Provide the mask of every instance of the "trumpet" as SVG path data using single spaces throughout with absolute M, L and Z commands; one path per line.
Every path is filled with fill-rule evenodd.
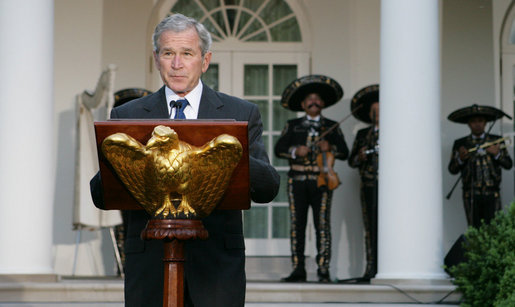
M 511 143 L 511 138 L 509 137 L 502 137 L 495 140 L 488 142 L 483 143 L 482 145 L 478 146 L 468 149 L 469 154 L 471 152 L 472 152 L 492 146 L 500 143 L 505 142 L 505 143 L 501 145 L 501 149 L 506 148 L 508 144 L 509 146 Z

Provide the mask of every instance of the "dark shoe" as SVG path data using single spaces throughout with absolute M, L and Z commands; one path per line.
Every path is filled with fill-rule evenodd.
M 375 274 L 371 275 L 373 274 L 366 272 L 363 277 L 353 278 L 341 280 L 338 280 L 339 283 L 356 284 L 370 284 L 370 280 L 375 276 Z
M 306 272 L 304 268 L 297 268 L 287 277 L 281 279 L 282 282 L 305 282 L 306 280 Z
M 332 282 L 330 278 L 328 273 L 324 274 L 319 274 L 318 277 L 320 283 L 328 283 Z
M 371 279 L 375 277 L 376 273 L 375 271 L 366 271 L 362 278 L 361 279 L 361 280 L 369 283 Z
M 354 278 L 344 279 L 338 280 L 338 283 L 351 284 L 369 284 L 370 282 L 370 278 L 360 277 L 356 278 Z
M 329 276 L 329 272 L 328 269 L 320 269 L 320 267 L 317 271 L 318 279 L 320 283 L 327 283 L 332 282 Z

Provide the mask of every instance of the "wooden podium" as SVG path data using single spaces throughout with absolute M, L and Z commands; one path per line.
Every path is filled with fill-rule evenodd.
M 229 120 L 182 120 L 178 121 L 168 120 L 110 120 L 102 122 L 95 122 L 95 127 L 97 147 L 104 199 L 105 209 L 128 210 L 143 210 L 136 200 L 118 177 L 101 151 L 101 146 L 104 139 L 109 136 L 116 133 L 125 133 L 144 145 L 150 137 L 155 126 L 161 125 L 170 127 L 177 132 L 180 140 L 194 146 L 200 147 L 214 138 L 222 134 L 227 134 L 237 138 L 243 149 L 241 159 L 234 170 L 227 189 L 216 207 L 219 210 L 245 210 L 250 208 L 249 166 L 248 135 L 247 122 L 241 122 Z M 207 239 L 208 234 L 200 219 L 176 219 L 172 218 L 162 219 L 150 219 L 146 227 L 141 234 L 141 238 L 145 240 L 162 240 L 164 244 L 164 276 L 163 307 L 182 307 L 184 303 L 184 263 L 185 259 L 184 240 Z

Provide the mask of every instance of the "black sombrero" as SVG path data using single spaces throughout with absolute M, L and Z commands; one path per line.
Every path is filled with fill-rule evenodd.
M 145 96 L 151 94 L 152 92 L 148 90 L 140 88 L 126 88 L 128 89 L 123 89 L 118 91 L 114 94 L 115 98 L 115 102 L 114 107 L 120 106 L 121 105 L 131 100 Z
M 462 108 L 459 109 L 451 113 L 448 117 L 449 120 L 458 123 L 467 123 L 471 117 L 480 116 L 484 117 L 488 121 L 492 121 L 496 120 L 505 116 L 510 119 L 512 118 L 502 111 L 494 107 L 474 104 L 474 105 Z
M 339 83 L 332 78 L 322 75 L 308 75 L 295 80 L 288 85 L 282 93 L 281 104 L 283 107 L 294 111 L 302 111 L 301 103 L 309 93 L 318 93 L 324 102 L 324 108 L 332 105 L 338 102 L 343 96 L 343 90 Z
M 371 105 L 375 102 L 379 102 L 379 84 L 374 84 L 365 87 L 359 90 L 353 97 L 350 104 L 351 112 L 355 118 L 367 123 L 372 123 L 369 113 Z

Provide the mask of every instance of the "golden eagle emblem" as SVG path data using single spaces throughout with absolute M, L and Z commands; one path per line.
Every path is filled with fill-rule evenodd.
M 225 134 L 218 136 L 201 147 L 195 147 L 179 140 L 177 133 L 169 127 L 159 125 L 155 127 L 151 137 L 145 146 L 130 136 L 124 133 L 116 133 L 105 138 L 102 144 L 102 152 L 114 169 L 118 176 L 133 196 L 148 213 L 153 216 L 180 218 L 202 218 L 209 215 L 218 203 L 226 190 L 233 171 L 240 160 L 242 155 L 242 146 L 236 137 Z

